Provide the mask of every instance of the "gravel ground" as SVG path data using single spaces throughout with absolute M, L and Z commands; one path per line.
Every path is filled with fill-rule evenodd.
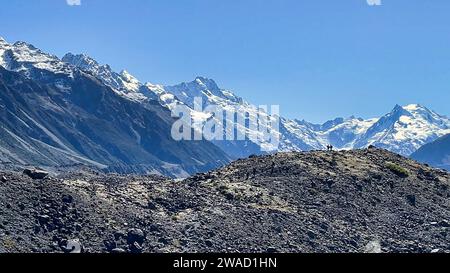
M 415 253 L 450 252 L 450 173 L 435 169 L 383 150 L 371 148 L 362 151 L 282 153 L 236 161 L 226 167 L 180 181 L 156 176 L 127 176 L 103 174 L 92 171 L 73 171 L 39 180 L 34 180 L 20 173 L 8 171 L 0 172 L 0 252 L 45 252 L 115 252 L 151 253 L 170 252 L 287 252 L 292 253 L 311 252 L 372 252 Z

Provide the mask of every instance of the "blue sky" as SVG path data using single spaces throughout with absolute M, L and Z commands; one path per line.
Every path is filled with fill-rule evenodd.
M 256 104 L 280 104 L 282 114 L 289 117 L 321 122 L 334 117 L 356 115 L 366 118 L 381 115 L 391 110 L 395 104 L 420 103 L 449 116 L 450 87 L 450 0 L 382 0 L 382 6 L 368 6 L 365 0 L 135 0 L 128 1 L 112 0 L 81 0 L 81 6 L 68 6 L 65 0 L 26 0 L 10 1 L 2 0 L 0 12 L 0 35 L 9 41 L 25 40 L 44 50 L 60 56 L 67 52 L 86 53 L 118 70 L 126 69 L 143 81 L 166 84 L 172 84 L 192 80 L 197 74 L 215 79 L 221 87 L 229 89 Z

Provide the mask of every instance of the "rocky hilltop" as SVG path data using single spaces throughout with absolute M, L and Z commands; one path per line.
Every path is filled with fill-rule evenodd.
M 47 177 L 40 180 L 34 180 L 23 174 L 8 172 L 0 173 L 0 252 L 237 252 L 421 252 L 450 252 L 450 173 L 435 169 L 381 149 L 370 148 L 362 150 L 331 152 L 308 152 L 282 153 L 239 160 L 223 168 L 207 173 L 196 175 L 184 180 L 173 180 L 155 176 L 127 176 L 99 174 L 88 170 Z

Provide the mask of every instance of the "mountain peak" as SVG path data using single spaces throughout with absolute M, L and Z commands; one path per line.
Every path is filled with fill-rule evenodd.
M 139 80 L 128 72 L 127 70 L 122 70 L 120 73 L 120 74 L 125 81 L 132 83 L 139 83 Z
M 414 110 L 418 108 L 422 108 L 424 107 L 419 104 L 409 104 L 403 107 L 403 108 L 408 110 L 410 109 Z
M 212 80 L 206 77 L 200 76 L 198 76 L 194 79 L 197 81 L 203 82 L 204 83 L 209 81 L 213 81 Z
M 393 112 L 400 111 L 404 110 L 404 109 L 401 105 L 397 104 L 396 104 L 393 109 Z
M 396 104 L 392 111 L 388 114 L 386 116 L 390 118 L 388 119 L 392 119 L 396 120 L 400 118 L 401 116 L 406 115 L 411 115 L 410 111 L 408 111 L 405 107 L 401 106 L 398 104 Z
M 432 112 L 429 109 L 419 104 L 410 104 L 402 107 L 404 108 L 403 109 L 409 112 L 421 112 L 419 111 L 426 112 Z
M 72 75 L 72 70 L 56 56 L 44 52 L 33 45 L 22 41 L 18 41 L 12 44 L 7 43 L 3 39 L 0 43 L 0 64 L 9 70 L 17 72 L 21 72 L 28 77 L 33 77 L 37 78 L 43 75 L 40 73 L 33 73 L 38 70 L 42 71 L 43 70 L 61 74 Z
M 397 104 L 391 112 L 390 115 L 393 115 L 399 117 L 403 115 L 409 116 L 414 115 L 429 115 L 433 116 L 437 114 L 435 113 L 424 106 L 423 106 L 419 104 L 410 104 L 403 106 L 401 106 Z
M 29 43 L 22 41 L 18 41 L 13 44 L 14 47 L 22 48 L 26 48 L 32 50 L 38 50 L 35 46 Z
M 4 38 L 0 36 L 0 45 L 7 44 L 9 43 L 4 39 Z
M 70 52 L 68 53 L 66 53 L 63 57 L 63 59 L 70 59 L 74 58 L 87 59 L 92 59 L 89 56 L 83 53 L 79 54 L 75 54 Z
M 120 73 L 120 75 L 126 78 L 135 78 L 126 70 L 122 70 Z
M 80 54 L 74 54 L 69 52 L 63 56 L 62 61 L 81 68 L 86 69 L 100 66 L 96 60 L 85 54 L 84 53 Z
M 99 64 L 96 60 L 85 54 L 77 54 L 67 53 L 62 59 L 63 61 L 81 69 L 93 75 L 99 79 L 104 83 L 109 86 L 120 95 L 132 100 L 145 100 L 147 95 L 138 93 L 141 86 L 141 84 L 138 79 L 137 79 L 128 72 L 124 70 L 117 74 L 109 65 L 105 64 Z
M 215 81 L 211 79 L 205 77 L 199 76 L 197 76 L 194 82 L 202 86 L 205 86 L 207 89 L 212 90 L 220 90 L 220 89 Z

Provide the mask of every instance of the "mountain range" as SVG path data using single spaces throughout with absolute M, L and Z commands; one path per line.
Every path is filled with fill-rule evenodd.
M 363 148 L 371 145 L 387 149 L 393 152 L 408 156 L 424 145 L 450 133 L 450 119 L 418 104 L 403 106 L 396 105 L 393 110 L 381 117 L 365 119 L 355 117 L 339 118 L 318 125 L 302 120 L 280 117 L 279 146 L 274 146 L 270 143 L 247 140 L 216 141 L 175 141 L 170 137 L 171 126 L 175 120 L 169 111 L 180 105 L 187 106 L 193 119 L 205 122 L 212 117 L 194 108 L 194 97 L 202 98 L 204 106 L 216 105 L 225 111 L 233 111 L 255 115 L 255 106 L 228 90 L 220 88 L 214 80 L 203 77 L 173 86 L 166 86 L 140 81 L 126 71 L 116 72 L 108 65 L 99 64 L 96 60 L 84 54 L 67 54 L 61 59 L 24 42 L 9 43 L 0 38 L 0 135 L 0 158 L 4 165 L 36 165 L 45 167 L 78 165 L 82 164 L 124 173 L 155 173 L 178 177 L 215 168 L 235 159 L 265 152 L 261 150 L 288 151 L 320 150 L 331 144 L 337 149 L 352 149 Z M 241 127 L 235 129 L 247 135 L 261 134 L 251 126 Z M 227 120 L 216 120 L 223 125 Z
M 144 103 L 124 97 L 118 90 L 104 84 L 95 77 L 50 55 L 43 52 L 31 45 L 19 42 L 12 45 L 0 40 L 0 161 L 2 166 L 10 168 L 30 165 L 48 168 L 69 167 L 85 165 L 120 173 L 154 173 L 168 176 L 185 177 L 193 173 L 205 171 L 221 166 L 231 160 L 224 152 L 210 142 L 204 141 L 176 141 L 171 138 L 171 127 L 174 121 L 169 111 L 154 100 L 149 100 Z
M 275 150 L 283 151 L 324 149 L 330 144 L 339 149 L 349 149 L 362 148 L 372 145 L 390 150 L 403 155 L 408 156 L 425 144 L 433 141 L 450 132 L 450 119 L 418 104 L 404 106 L 397 105 L 388 113 L 382 117 L 369 119 L 357 118 L 353 116 L 348 118 L 338 118 L 328 121 L 323 124 L 315 124 L 302 120 L 281 118 L 280 127 L 281 144 Z M 239 112 L 254 113 L 254 107 L 251 103 L 236 95 L 232 91 L 220 88 L 214 80 L 203 77 L 197 77 L 194 81 L 172 86 L 166 86 L 149 83 L 141 83 L 127 72 L 114 73 L 108 65 L 100 65 L 93 59 L 83 54 L 75 55 L 70 53 L 62 57 L 64 61 L 92 73 L 106 84 L 121 82 L 122 84 L 115 88 L 131 99 L 154 99 L 156 94 L 161 105 L 171 109 L 178 105 L 185 105 L 191 108 L 193 116 L 202 116 L 203 113 L 195 112 L 193 98 L 201 97 L 205 106 L 217 105 L 225 110 L 235 110 Z M 223 146 L 221 148 L 234 157 L 242 155 L 247 156 L 260 150 L 258 146 L 264 145 L 266 143 L 254 143 L 250 146 L 246 141 L 240 148 L 238 153 Z M 248 132 L 249 128 L 238 128 L 250 134 L 257 134 L 257 132 Z M 116 82 L 114 78 L 122 79 Z M 139 92 L 139 97 L 135 94 Z

